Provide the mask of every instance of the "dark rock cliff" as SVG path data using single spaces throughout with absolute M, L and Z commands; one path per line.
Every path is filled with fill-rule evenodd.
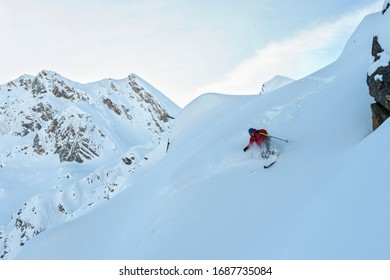
M 374 98 L 376 102 L 371 105 L 373 126 L 373 130 L 379 127 L 390 115 L 390 65 L 388 60 L 386 66 L 382 66 L 384 61 L 378 64 L 379 65 L 375 70 L 367 76 L 367 84 L 369 88 L 369 94 Z M 371 53 L 374 59 L 374 63 L 380 60 L 386 60 L 385 50 L 380 46 L 379 39 L 376 35 L 373 40 Z

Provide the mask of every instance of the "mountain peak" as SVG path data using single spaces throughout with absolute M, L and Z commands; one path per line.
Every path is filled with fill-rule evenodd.
M 0 258 L 6 258 L 31 238 L 60 220 L 74 217 L 76 212 L 85 211 L 100 201 L 109 199 L 127 186 L 117 187 L 117 176 L 131 176 L 148 158 L 148 154 L 160 144 L 170 128 L 172 120 L 180 110 L 178 106 L 135 74 L 131 74 L 122 80 L 107 79 L 87 84 L 72 81 L 53 71 L 42 70 L 36 76 L 24 75 L 0 87 L 0 136 L 3 140 L 0 152 L 0 166 L 5 174 L 9 174 L 6 182 L 1 182 L 1 194 L 10 203 L 24 205 L 19 210 L 10 208 L 8 212 L 0 215 L 0 225 L 10 223 L 7 230 L 0 229 Z M 29 194 L 41 192 L 55 193 L 53 196 L 39 195 L 35 197 Z M 45 213 L 53 213 L 54 219 L 45 219 Z M 30 216 L 32 208 L 37 215 Z M 22 178 L 35 178 L 27 182 Z M 23 177 L 17 176 L 22 169 Z M 13 216 L 11 221 L 7 220 L 8 216 Z M 68 194 L 71 199 L 62 196 Z M 29 166 L 34 161 L 34 167 Z M 88 187 L 84 189 L 79 186 Z
M 53 152 L 60 155 L 60 161 L 73 161 L 82 162 L 86 159 L 90 159 L 100 154 L 99 150 L 104 142 L 110 142 L 108 135 L 109 127 L 106 127 L 109 122 L 101 120 L 116 118 L 123 124 L 127 123 L 128 127 L 137 126 L 141 130 L 145 130 L 152 135 L 160 133 L 166 130 L 169 120 L 168 116 L 174 116 L 178 111 L 178 107 L 171 101 L 166 98 L 165 101 L 170 110 L 165 109 L 165 104 L 160 102 L 150 91 L 156 92 L 154 88 L 150 90 L 138 81 L 139 77 L 132 73 L 126 80 L 113 80 L 109 79 L 102 83 L 98 82 L 84 85 L 70 80 L 53 71 L 42 70 L 35 77 L 24 75 L 17 79 L 7 83 L 5 87 L 0 88 L 2 103 L 10 105 L 2 107 L 1 121 L 6 124 L 10 132 L 8 134 L 22 137 L 35 133 L 35 143 L 40 139 L 46 148 L 42 148 L 46 153 Z M 65 156 L 60 147 L 71 147 L 74 152 L 75 146 L 85 145 L 75 150 L 85 151 L 94 146 L 89 156 Z M 89 144 L 78 143 L 70 144 L 71 138 L 77 135 Z M 60 140 L 67 139 L 66 143 L 58 144 Z M 15 92 L 11 95 L 6 95 L 5 92 Z M 86 135 L 87 131 L 95 135 Z M 7 134 L 5 129 L 2 134 Z

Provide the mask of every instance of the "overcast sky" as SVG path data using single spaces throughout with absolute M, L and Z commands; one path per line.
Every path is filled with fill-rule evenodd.
M 25 74 L 35 75 L 42 70 L 52 70 L 72 80 L 85 83 L 108 78 L 123 79 L 133 72 L 153 85 L 182 107 L 201 94 L 207 92 L 217 92 L 229 94 L 256 94 L 260 92 L 262 84 L 276 75 L 284 75 L 297 80 L 333 62 L 341 52 L 345 44 L 365 15 L 381 10 L 384 0 L 355 0 L 351 1 L 331 0 L 206 0 L 14 0 L 0 0 L 0 85 Z

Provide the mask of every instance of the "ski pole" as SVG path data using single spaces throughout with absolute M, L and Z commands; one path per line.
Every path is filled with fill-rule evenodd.
M 269 135 L 269 137 L 274 138 L 278 140 L 284 141 L 284 142 L 288 143 L 288 140 L 287 139 L 283 139 L 273 136 Z
M 288 143 L 288 140 L 279 138 L 274 136 L 272 136 L 268 134 L 262 133 L 260 132 L 259 134 L 272 138 L 274 138 L 278 140 L 284 141 L 284 142 Z

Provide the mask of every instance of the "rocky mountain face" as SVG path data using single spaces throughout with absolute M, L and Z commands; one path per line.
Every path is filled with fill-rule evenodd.
M 99 156 L 103 148 L 109 142 L 114 142 L 108 135 L 109 128 L 101 126 L 102 122 L 94 120 L 93 116 L 100 113 L 100 118 L 108 116 L 107 109 L 125 121 L 129 127 L 133 125 L 143 126 L 148 129 L 151 135 L 157 135 L 167 130 L 169 122 L 172 117 L 173 112 L 168 112 L 158 100 L 145 88 L 140 84 L 135 75 L 130 75 L 127 79 L 118 81 L 106 80 L 98 84 L 86 86 L 70 81 L 53 72 L 42 71 L 35 77 L 23 76 L 0 87 L 1 94 L 0 121 L 0 136 L 15 136 L 27 139 L 26 144 L 19 148 L 19 152 L 31 152 L 37 155 L 53 153 L 58 155 L 60 161 L 75 162 L 81 163 Z M 93 114 L 88 112 L 94 110 Z
M 367 84 L 369 88 L 369 94 L 374 98 L 376 102 L 371 105 L 373 125 L 374 130 L 382 124 L 390 115 L 390 63 L 389 59 L 390 57 L 382 47 L 377 36 L 373 37 L 372 50 L 372 55 L 374 59 L 374 65 L 376 62 L 378 67 L 375 67 L 375 71 L 371 71 L 367 77 Z
M 367 77 L 367 83 L 369 90 L 369 94 L 375 99 L 375 103 L 371 104 L 372 118 L 372 126 L 374 130 L 380 126 L 390 115 L 390 55 L 389 51 L 390 43 L 384 39 L 387 38 L 385 34 L 381 34 L 381 36 L 375 36 L 373 37 L 371 54 L 373 58 L 373 61 L 369 69 Z M 383 4 L 382 13 L 383 17 L 389 16 L 388 8 L 390 7 L 390 1 L 386 0 Z
M 15 254 L 26 242 L 46 229 L 83 215 L 96 205 L 108 200 L 132 184 L 132 176 L 149 159 L 149 155 L 160 145 L 166 144 L 172 122 L 180 108 L 152 86 L 137 76 L 133 74 L 122 80 L 107 79 L 89 84 L 81 84 L 67 79 L 52 71 L 41 71 L 36 77 L 26 75 L 0 86 L 0 203 L 2 207 L 0 215 L 0 259 L 6 259 Z

